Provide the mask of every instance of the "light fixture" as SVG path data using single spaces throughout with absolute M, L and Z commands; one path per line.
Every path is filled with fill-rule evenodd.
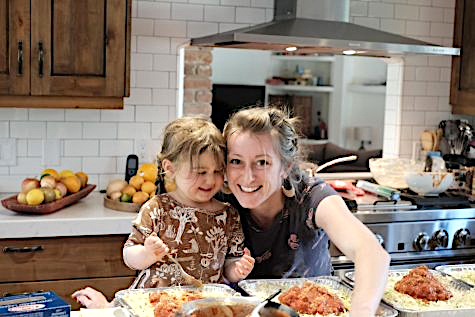
M 293 46 L 289 46 L 291 47 L 287 47 L 285 50 L 289 52 L 296 51 L 297 49 L 297 47 Z
M 354 50 L 344 50 L 342 53 L 345 55 L 353 55 L 357 52 Z

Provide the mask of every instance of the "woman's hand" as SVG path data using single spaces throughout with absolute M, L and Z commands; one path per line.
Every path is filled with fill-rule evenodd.
M 226 277 L 230 282 L 236 282 L 241 280 L 247 277 L 250 273 L 254 267 L 255 259 L 252 257 L 248 248 L 244 248 L 244 255 L 238 260 L 231 263 L 225 267 Z
M 112 307 L 112 303 L 109 303 L 104 295 L 100 292 L 90 287 L 85 288 L 77 291 L 70 296 L 79 303 L 87 308 L 97 309 L 100 308 L 105 308 Z
M 154 232 L 148 236 L 144 241 L 144 245 L 146 252 L 155 257 L 157 261 L 161 260 L 169 251 L 169 249 L 167 245 L 157 236 L 156 232 Z

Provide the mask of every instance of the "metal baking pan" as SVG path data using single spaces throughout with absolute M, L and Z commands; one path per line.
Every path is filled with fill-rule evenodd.
M 475 264 L 461 264 L 459 265 L 444 265 L 435 267 L 435 270 L 448 274 L 452 276 L 457 279 L 461 280 L 466 283 L 472 286 L 473 288 L 475 285 Z M 470 274 L 472 276 L 466 276 Z
M 115 298 L 121 306 L 125 308 L 132 317 L 154 317 L 153 310 L 153 306 L 148 302 L 148 295 L 152 293 L 163 292 L 194 291 L 203 293 L 204 297 L 223 297 L 240 296 L 240 294 L 227 285 L 221 284 L 204 284 L 202 288 L 198 288 L 191 286 L 157 287 L 159 288 L 131 289 L 127 289 L 119 291 L 115 294 Z M 136 304 L 130 303 L 128 299 L 129 295 L 135 295 L 137 302 Z
M 397 310 L 400 317 L 443 317 L 447 316 L 456 317 L 471 317 L 475 316 L 475 307 L 464 308 L 426 307 L 422 307 L 419 309 L 404 307 L 389 298 L 387 293 L 389 287 L 393 287 L 389 279 L 385 293 L 383 297 L 383 301 Z M 428 270 L 443 283 L 451 292 L 455 296 L 448 300 L 453 303 L 457 300 L 465 299 L 466 302 L 475 303 L 475 290 L 472 290 L 469 285 L 435 270 Z M 390 270 L 387 277 L 390 279 L 399 280 L 408 273 L 411 269 L 402 269 L 398 270 Z M 354 271 L 345 272 L 345 277 L 354 283 Z M 414 301 L 411 296 L 407 295 L 410 301 Z
M 244 280 L 238 283 L 239 286 L 252 296 L 253 296 L 263 299 L 272 294 L 277 290 L 280 289 L 284 292 L 290 288 L 297 285 L 303 285 L 304 282 L 309 281 L 313 282 L 326 287 L 337 294 L 342 299 L 346 306 L 348 306 L 351 298 L 351 289 L 347 285 L 343 284 L 340 278 L 331 276 L 322 276 L 320 277 L 302 278 L 278 279 Z M 397 311 L 382 302 L 378 309 L 376 317 L 392 317 L 397 316 Z M 347 316 L 350 314 L 346 313 L 338 316 Z M 304 315 L 308 317 L 313 315 Z

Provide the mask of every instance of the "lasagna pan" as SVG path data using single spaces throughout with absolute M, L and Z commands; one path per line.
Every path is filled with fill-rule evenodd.
M 351 295 L 351 290 L 349 287 L 342 283 L 340 278 L 331 276 L 323 276 L 319 277 L 303 278 L 279 279 L 268 279 L 248 280 L 244 280 L 238 283 L 239 286 L 252 296 L 264 299 L 274 293 L 281 288 L 282 293 L 294 286 L 301 286 L 307 281 L 315 283 L 326 288 L 330 291 L 338 296 L 342 300 L 346 307 L 350 307 Z M 380 304 L 376 317 L 392 317 L 397 316 L 397 311 L 384 304 Z M 349 312 L 338 315 L 339 316 L 349 316 Z M 300 316 L 323 316 L 321 315 L 310 315 L 300 314 Z M 275 296 L 274 301 L 278 302 L 278 296 Z M 336 316 L 332 314 L 326 316 Z
M 448 265 L 438 266 L 434 269 L 436 270 L 452 276 L 457 279 L 461 280 L 468 284 L 472 286 L 475 286 L 475 264 L 462 264 L 458 265 Z
M 475 316 L 475 290 L 468 285 L 460 281 L 435 270 L 429 270 L 446 288 L 452 292 L 453 297 L 446 301 L 442 301 L 425 303 L 419 299 L 415 299 L 408 295 L 397 292 L 394 288 L 395 283 L 408 273 L 411 269 L 403 269 L 399 270 L 390 270 L 388 276 L 388 280 L 383 298 L 383 301 L 399 311 L 399 317 L 444 317 L 448 316 L 455 317 L 471 317 Z M 354 282 L 354 270 L 344 274 L 346 278 Z
M 164 292 L 178 295 L 186 291 L 197 292 L 205 298 L 210 297 L 224 297 L 239 296 L 241 295 L 228 286 L 223 284 L 204 284 L 203 288 L 198 288 L 190 286 L 160 287 L 156 288 L 136 289 L 128 289 L 119 291 L 115 294 L 115 298 L 119 303 L 123 307 L 127 310 L 132 317 L 154 317 L 154 307 L 149 300 L 149 296 L 154 293 Z

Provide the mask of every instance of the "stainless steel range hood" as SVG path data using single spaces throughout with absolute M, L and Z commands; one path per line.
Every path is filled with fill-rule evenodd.
M 370 56 L 387 57 L 415 54 L 448 55 L 460 55 L 460 48 L 445 47 L 382 31 L 342 21 L 334 21 L 323 19 L 312 19 L 296 17 L 297 5 L 296 0 L 275 0 L 274 21 L 254 26 L 192 39 L 190 45 L 202 46 L 270 50 L 278 52 L 285 52 L 288 47 L 297 47 L 296 54 L 350 54 Z M 342 0 L 332 0 L 337 2 Z

